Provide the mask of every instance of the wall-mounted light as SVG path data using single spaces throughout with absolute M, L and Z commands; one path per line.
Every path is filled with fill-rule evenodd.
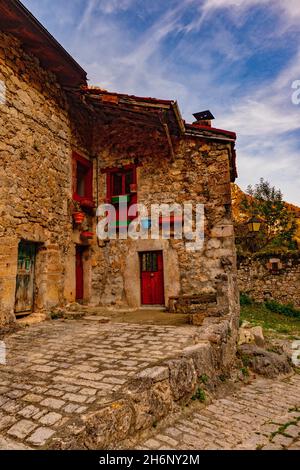
M 247 222 L 247 226 L 250 233 L 259 232 L 260 230 L 261 224 L 261 220 L 257 218 L 253 217 Z

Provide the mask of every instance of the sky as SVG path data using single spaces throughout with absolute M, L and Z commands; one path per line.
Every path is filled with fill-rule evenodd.
M 178 101 L 183 117 L 189 122 L 193 121 L 193 113 L 209 109 L 215 116 L 214 126 L 237 132 L 238 184 L 244 189 L 250 184 L 254 185 L 263 177 L 282 190 L 285 200 L 300 206 L 300 105 L 292 102 L 293 82 L 300 79 L 300 0 L 25 0 L 21 1 L 43 24 L 80 64 L 88 73 L 89 83 L 113 91 Z

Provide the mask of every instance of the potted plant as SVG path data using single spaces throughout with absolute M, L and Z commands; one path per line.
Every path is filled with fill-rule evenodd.
M 73 218 L 76 224 L 82 224 L 83 220 L 84 222 L 85 216 L 83 212 L 74 212 L 73 214 Z
M 92 239 L 94 235 L 94 233 L 89 231 L 82 231 L 80 235 L 82 239 Z
M 75 223 L 78 224 L 82 224 L 85 218 L 85 216 L 84 212 L 82 212 L 80 204 L 79 205 L 78 201 L 73 201 L 73 218 Z

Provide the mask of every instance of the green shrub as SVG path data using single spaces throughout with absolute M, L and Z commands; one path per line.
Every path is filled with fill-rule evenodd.
M 244 377 L 248 377 L 249 376 L 249 372 L 248 367 L 243 367 L 242 366 L 241 371 Z
M 204 390 L 199 387 L 198 387 L 195 393 L 192 397 L 192 399 L 193 401 L 198 400 L 201 402 L 205 402 L 206 398 L 206 395 Z
M 300 319 L 300 310 L 295 308 L 292 304 L 281 304 L 273 300 L 269 301 L 266 301 L 265 304 L 266 308 L 269 310 L 289 317 L 298 318 Z
M 243 306 L 252 305 L 253 303 L 252 299 L 251 298 L 248 294 L 241 292 L 240 295 L 240 305 Z
M 203 384 L 207 384 L 209 380 L 209 377 L 205 374 L 203 374 L 199 376 L 199 381 L 203 383 Z

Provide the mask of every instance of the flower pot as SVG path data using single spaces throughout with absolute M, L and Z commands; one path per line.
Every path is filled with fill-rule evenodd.
M 81 238 L 86 239 L 92 239 L 94 235 L 94 233 L 93 232 L 85 231 L 80 234 Z
M 137 193 L 137 184 L 135 183 L 131 184 L 130 185 L 130 192 L 133 193 Z
M 73 218 L 76 224 L 80 224 L 84 221 L 85 215 L 83 212 L 74 212 L 73 214 Z

